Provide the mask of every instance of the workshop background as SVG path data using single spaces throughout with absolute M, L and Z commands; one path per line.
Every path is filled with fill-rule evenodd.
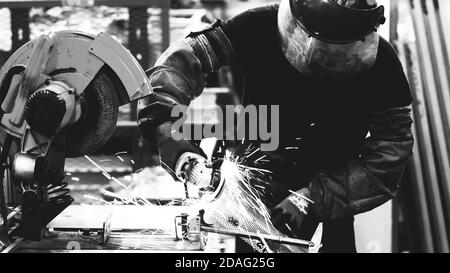
M 450 60 L 450 0 L 377 0 L 386 7 L 388 22 L 379 30 L 396 48 L 410 82 L 414 98 L 414 131 L 416 142 L 413 158 L 404 178 L 399 196 L 392 202 L 355 218 L 357 252 L 449 252 L 450 210 Z M 139 0 L 118 1 L 114 0 L 53 0 L 8 1 L 0 0 L 0 67 L 6 61 L 10 54 L 28 41 L 47 31 L 74 29 L 91 33 L 107 32 L 127 47 L 145 69 L 151 67 L 163 50 L 173 42 L 184 37 L 192 30 L 196 30 L 218 18 L 226 19 L 244 10 L 278 1 L 258 0 Z M 76 204 L 109 204 L 117 202 L 117 196 L 124 197 L 138 195 L 150 199 L 155 198 L 155 188 L 166 190 L 158 192 L 158 199 L 182 197 L 184 193 L 182 184 L 172 184 L 171 179 L 158 164 L 156 152 L 139 136 L 136 122 L 137 104 L 122 106 L 116 131 L 110 141 L 91 158 L 102 166 L 103 170 L 92 165 L 85 157 L 66 160 L 66 174 L 70 189 Z M 197 111 L 208 109 L 201 119 L 187 121 L 193 124 L 217 123 L 216 106 L 239 102 L 233 91 L 240 87 L 242 80 L 236 72 L 229 69 L 223 69 L 208 78 L 205 93 L 190 106 Z M 105 171 L 127 185 L 129 189 L 123 189 L 116 183 L 111 182 Z M 8 189 L 5 195 L 14 196 L 14 190 Z

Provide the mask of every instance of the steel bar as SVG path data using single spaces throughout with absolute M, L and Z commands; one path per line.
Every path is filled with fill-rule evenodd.
M 283 244 L 296 245 L 294 246 L 314 247 L 314 242 L 298 239 L 279 236 L 262 234 L 243 231 L 236 231 L 211 227 L 202 226 L 201 229 L 203 231 L 233 236 L 244 238 L 256 239 L 259 240 L 263 239 L 267 241 Z
M 430 50 L 429 55 L 433 65 L 434 71 L 433 73 L 437 89 L 437 93 L 440 104 L 432 106 L 439 109 L 442 117 L 444 131 L 445 137 L 450 135 L 450 106 L 450 85 L 448 77 L 447 64 L 448 58 L 444 41 L 440 31 L 436 11 L 437 6 L 433 5 L 436 1 L 421 1 L 421 5 L 426 32 L 426 35 Z M 450 171 L 450 161 L 447 161 L 444 166 L 440 166 L 440 175 L 443 175 L 439 181 L 440 183 L 440 192 L 444 202 L 443 209 L 447 213 L 446 218 L 446 223 L 448 226 L 450 219 L 450 181 L 449 177 L 445 176 L 445 173 Z M 447 138 L 446 145 L 447 150 L 436 149 L 434 153 L 441 154 L 450 154 L 450 142 Z M 446 244 L 450 243 L 447 237 Z
M 444 128 L 443 121 L 441 114 L 439 97 L 434 72 L 434 67 L 432 59 L 428 54 L 432 51 L 427 40 L 427 30 L 424 18 L 421 2 L 420 0 L 411 0 L 412 17 L 416 36 L 417 54 L 422 75 L 423 85 L 423 92 L 418 92 L 424 95 L 424 100 L 426 107 L 427 114 L 429 115 L 430 129 L 430 133 L 432 137 L 432 145 L 425 148 L 435 152 L 432 157 L 425 159 L 436 158 L 436 164 L 435 169 L 438 173 L 439 182 L 444 181 L 441 185 L 447 185 L 450 180 L 450 169 L 448 165 L 450 161 L 450 157 L 447 148 L 447 139 Z M 448 220 L 450 211 L 444 208 L 449 206 L 449 201 L 450 194 L 447 186 L 443 192 L 439 189 L 432 193 L 432 199 L 437 198 L 442 194 L 446 205 L 441 209 L 446 215 Z M 439 232 L 439 237 L 435 240 L 439 247 L 438 251 L 449 252 L 448 242 L 448 238 L 443 232 Z M 441 230 L 445 230 L 445 221 L 435 228 Z
M 449 46 L 446 38 L 450 36 L 450 29 L 444 30 L 444 23 L 442 22 L 441 11 L 441 5 L 440 5 L 438 0 L 433 0 L 433 5 L 434 9 L 432 11 L 432 15 L 437 25 L 438 32 L 438 36 L 441 42 L 440 43 L 441 48 L 443 56 L 443 61 L 445 66 L 445 70 L 443 71 L 445 74 L 447 82 L 447 85 L 450 86 L 450 63 Z M 447 89 L 447 93 L 450 93 L 450 89 Z M 448 106 L 447 104 L 447 108 L 449 108 Z
M 433 5 L 433 1 L 422 1 L 423 5 L 424 19 L 428 43 L 431 50 L 430 53 L 434 69 L 434 74 L 439 98 L 441 114 L 444 122 L 444 128 L 446 135 L 450 135 L 450 107 L 448 107 L 450 104 L 450 84 L 448 80 L 448 57 L 445 45 L 444 37 L 439 26 L 438 17 L 436 14 L 436 9 Z M 450 142 L 447 140 L 447 150 L 450 151 Z M 450 190 L 447 191 L 450 195 Z
M 429 163 L 434 162 L 433 157 L 431 162 L 421 162 L 421 158 L 425 156 L 423 153 L 423 139 L 419 139 L 417 131 L 422 129 L 424 121 L 428 122 L 423 103 L 420 103 L 419 98 L 423 99 L 422 94 L 415 94 L 422 91 L 420 77 L 417 65 L 414 61 L 411 45 L 407 42 L 396 41 L 401 62 L 406 70 L 411 89 L 414 99 L 419 104 L 413 106 L 413 118 L 415 126 L 412 131 L 416 143 L 413 147 L 413 154 L 412 159 L 409 164 L 409 170 L 411 173 L 411 182 L 416 206 L 417 204 L 419 219 L 418 218 L 419 229 L 419 233 L 421 241 L 421 247 L 424 252 L 430 253 L 434 252 L 433 236 L 433 232 L 431 224 L 434 215 L 430 213 L 430 206 L 427 200 L 425 177 L 425 172 L 429 173 L 429 169 L 425 169 Z M 437 177 L 434 175 L 432 183 L 437 186 Z M 420 110 L 426 115 L 421 116 L 418 110 Z M 437 174 L 436 173 L 433 167 L 433 174 Z M 428 136 L 428 140 L 431 138 Z M 440 201 L 437 203 L 440 205 Z M 442 211 L 438 212 L 442 214 Z

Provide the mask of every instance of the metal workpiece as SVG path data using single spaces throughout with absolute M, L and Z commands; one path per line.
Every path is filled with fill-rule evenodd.
M 265 240 L 271 242 L 282 244 L 286 244 L 296 246 L 309 247 L 313 247 L 315 246 L 313 242 L 300 239 L 286 237 L 273 235 L 269 235 L 257 233 L 248 232 L 244 231 L 237 231 L 222 229 L 221 228 L 207 227 L 202 226 L 201 229 L 203 231 L 228 235 L 244 238 L 254 239 L 259 240 Z
M 181 239 L 197 241 L 201 241 L 202 232 L 207 233 L 214 233 L 248 239 L 256 240 L 265 243 L 264 241 L 280 244 L 284 244 L 303 247 L 313 247 L 316 245 L 311 241 L 309 241 L 285 236 L 266 234 L 241 230 L 234 230 L 217 227 L 208 224 L 203 220 L 204 211 L 200 211 L 198 215 L 192 215 L 185 213 L 175 217 L 175 224 L 176 238 Z

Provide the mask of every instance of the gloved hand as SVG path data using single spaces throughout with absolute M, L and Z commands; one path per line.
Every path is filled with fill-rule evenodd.
M 178 180 L 175 173 L 175 170 L 178 159 L 183 153 L 189 152 L 197 154 L 205 158 L 206 159 L 207 157 L 203 151 L 199 146 L 192 142 L 187 140 L 174 140 L 171 135 L 171 123 L 165 123 L 157 127 L 155 131 L 155 137 L 158 150 L 160 155 L 162 167 L 167 170 L 170 175 L 176 180 Z
M 307 188 L 303 188 L 295 193 L 297 194 L 292 194 L 285 199 L 274 208 L 270 211 L 272 222 L 275 228 L 286 235 L 290 237 L 300 237 L 297 235 L 301 234 L 302 225 L 311 205 L 309 200 L 310 194 L 310 190 Z M 303 196 L 304 198 L 300 197 Z

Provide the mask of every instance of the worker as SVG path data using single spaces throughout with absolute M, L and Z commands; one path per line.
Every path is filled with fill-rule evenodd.
M 181 152 L 203 153 L 201 149 L 187 140 L 176 141 L 169 136 L 173 119 L 169 111 L 178 105 L 187 105 L 203 92 L 205 75 L 218 70 L 221 66 L 237 66 L 244 72 L 245 87 L 241 94 L 245 105 L 279 105 L 279 145 L 276 151 L 267 153 L 274 164 L 273 183 L 289 184 L 290 194 L 274 197 L 270 206 L 273 223 L 280 231 L 300 238 L 319 222 L 323 222 L 322 252 L 356 252 L 353 227 L 354 215 L 374 209 L 396 196 L 404 169 L 412 152 L 413 140 L 411 132 L 411 98 L 409 86 L 398 57 L 393 47 L 377 33 L 378 27 L 385 22 L 384 7 L 371 0 L 281 0 L 280 4 L 262 7 L 246 11 L 226 21 L 217 21 L 206 29 L 191 33 L 188 37 L 173 44 L 158 60 L 155 67 L 147 71 L 155 94 L 139 113 L 139 124 L 144 137 L 158 146 L 163 165 L 172 170 Z

